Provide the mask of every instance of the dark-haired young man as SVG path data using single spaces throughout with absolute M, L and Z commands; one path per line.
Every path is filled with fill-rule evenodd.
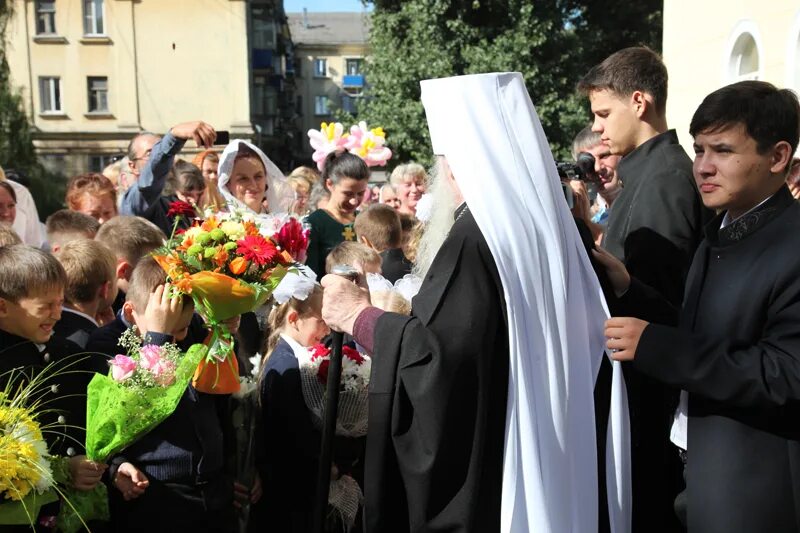
M 613 318 L 606 325 L 608 344 L 619 360 L 632 361 L 637 369 L 657 380 L 683 390 L 681 407 L 689 422 L 677 432 L 684 432 L 688 443 L 686 472 L 688 531 L 709 533 L 800 531 L 800 299 L 800 206 L 791 196 L 785 183 L 800 134 L 800 108 L 796 94 L 759 81 L 745 81 L 724 87 L 707 96 L 693 116 L 690 129 L 695 145 L 694 175 L 705 205 L 721 212 L 706 228 L 706 235 L 692 263 L 678 328 L 631 318 Z M 633 310 L 647 310 L 648 320 L 661 323 L 670 322 L 670 312 L 663 298 L 628 277 L 619 263 L 611 277 L 618 295 L 627 290 L 621 302 Z M 613 265 L 615 260 L 606 254 L 605 263 Z
M 691 161 L 680 145 L 675 131 L 667 128 L 666 111 L 668 76 L 666 68 L 658 55 L 646 47 L 632 47 L 616 52 L 594 67 L 580 81 L 577 88 L 589 97 L 594 118 L 593 131 L 597 132 L 612 154 L 623 156 L 617 168 L 617 173 L 623 187 L 610 210 L 602 247 L 624 262 L 630 273 L 657 290 L 676 306 L 681 302 L 688 268 L 702 236 L 703 223 L 713 216 L 704 210 L 692 174 Z M 678 400 L 678 392 L 640 373 L 631 365 L 623 365 L 630 404 L 632 450 L 633 531 L 676 531 L 680 529 L 673 511 L 673 500 L 682 487 L 682 464 L 676 448 L 670 444 L 670 427 Z

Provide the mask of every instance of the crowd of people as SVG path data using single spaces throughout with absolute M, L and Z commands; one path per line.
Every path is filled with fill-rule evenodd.
M 316 169 L 303 166 L 285 176 L 259 147 L 243 139 L 215 148 L 216 130 L 203 120 L 177 124 L 162 136 L 144 132 L 131 139 L 126 156 L 100 172 L 70 177 L 62 209 L 41 222 L 29 190 L 0 172 L 0 392 L 57 365 L 70 368 L 46 394 L 49 454 L 69 458 L 69 486 L 80 492 L 106 485 L 111 519 L 87 524 L 92 531 L 312 531 L 321 431 L 302 396 L 299 353 L 330 340 L 330 330 L 344 332 L 346 343 L 372 356 L 367 437 L 336 437 L 332 477 L 351 476 L 364 492 L 354 521 L 329 520 L 327 530 L 404 531 L 570 531 L 669 532 L 798 531 L 800 356 L 798 261 L 792 228 L 800 223 L 799 107 L 796 94 L 759 81 L 735 82 L 708 95 L 692 118 L 693 162 L 666 123 L 668 72 L 657 54 L 639 46 L 614 53 L 583 76 L 576 87 L 589 100 L 594 120 L 574 136 L 572 155 L 590 154 L 595 164 L 581 181 L 560 177 L 520 75 L 488 74 L 422 82 L 436 165 L 430 170 L 415 162 L 397 164 L 386 184 L 373 184 L 368 162 L 353 151 L 332 149 Z M 285 213 L 301 221 L 308 237 L 304 290 L 227 321 L 241 377 L 257 374 L 258 411 L 245 421 L 237 419 L 235 398 L 188 389 L 169 418 L 104 463 L 86 458 L 86 389 L 93 374 L 106 374 L 128 329 L 152 344 L 176 343 L 183 350 L 209 341 L 209 329 L 189 299 L 172 299 L 166 273 L 152 254 L 193 222 L 175 212 L 176 201 L 191 205 L 199 216 L 236 211 L 255 217 Z M 378 273 L 390 286 L 411 278 L 423 283 L 416 298 L 371 296 L 366 277 Z M 242 474 L 237 426 L 256 426 L 254 467 Z M 59 504 L 44 505 L 34 527 L 41 532 L 55 530 Z M 329 273 L 343 263 L 360 271 L 357 282 Z

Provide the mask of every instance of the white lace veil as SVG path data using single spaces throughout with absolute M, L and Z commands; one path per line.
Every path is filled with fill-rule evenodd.
M 266 195 L 271 213 L 282 213 L 287 212 L 293 199 L 293 192 L 286 179 L 280 170 L 266 155 L 262 150 L 253 144 L 241 139 L 237 139 L 230 142 L 225 148 L 220 157 L 218 168 L 218 188 L 229 207 L 252 212 L 246 205 L 234 197 L 228 187 L 236 156 L 241 145 L 245 145 L 258 155 L 264 165 L 267 175 L 267 188 Z

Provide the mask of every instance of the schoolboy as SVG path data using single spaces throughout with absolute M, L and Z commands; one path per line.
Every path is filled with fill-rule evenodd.
M 91 332 L 98 328 L 97 315 L 103 310 L 109 308 L 117 296 L 116 259 L 113 253 L 100 242 L 84 239 L 68 243 L 55 255 L 65 270 L 67 278 L 61 319 L 55 324 L 55 330 L 58 335 L 77 344 L 80 348 L 85 349 Z
M 36 248 L 20 244 L 0 248 L 0 324 L 0 390 L 4 390 L 12 378 L 12 390 L 46 371 L 53 376 L 46 382 L 48 386 L 40 400 L 48 408 L 40 414 L 40 423 L 50 428 L 45 435 L 50 454 L 68 457 L 72 484 L 79 490 L 91 490 L 100 480 L 107 466 L 86 459 L 82 454 L 82 445 L 84 441 L 86 376 L 77 346 L 53 334 L 54 325 L 60 319 L 66 278 L 65 270 L 54 257 Z M 9 374 L 15 370 L 15 378 Z
M 163 245 L 166 237 L 160 229 L 150 222 L 142 218 L 133 216 L 118 216 L 104 224 L 97 233 L 95 239 L 109 248 L 116 257 L 117 261 L 116 274 L 119 293 L 112 306 L 114 314 L 118 314 L 122 307 L 133 270 L 140 258 Z
M 389 281 L 393 283 L 405 275 L 410 273 L 412 265 L 404 255 L 402 247 L 402 239 L 403 235 L 400 217 L 394 209 L 386 205 L 380 204 L 374 204 L 357 216 L 354 224 L 354 228 L 359 242 L 378 252 L 381 258 L 381 267 L 382 275 Z
M 100 227 L 100 223 L 95 219 L 81 212 L 64 209 L 55 212 L 47 218 L 45 225 L 48 244 L 52 253 L 57 253 L 63 246 L 69 242 L 80 239 L 94 239 Z

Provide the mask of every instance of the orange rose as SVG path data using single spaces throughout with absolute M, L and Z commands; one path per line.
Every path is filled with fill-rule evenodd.
M 235 275 L 241 275 L 247 270 L 248 266 L 247 260 L 242 257 L 237 257 L 230 262 L 229 267 L 231 272 Z

